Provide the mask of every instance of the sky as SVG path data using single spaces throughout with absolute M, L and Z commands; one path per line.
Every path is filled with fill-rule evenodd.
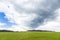
M 0 30 L 8 30 L 17 31 L 21 31 L 34 30 L 46 30 L 53 31 L 60 32 L 60 0 L 0 0 Z

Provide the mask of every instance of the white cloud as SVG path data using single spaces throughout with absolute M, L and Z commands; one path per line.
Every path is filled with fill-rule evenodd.
M 29 26 L 30 24 L 29 24 L 31 20 L 35 19 L 37 17 L 37 13 L 34 13 L 36 11 L 40 9 L 41 10 L 49 11 L 50 9 L 53 9 L 51 8 L 51 5 L 49 5 L 50 3 L 46 7 L 41 4 L 47 0 L 7 0 L 7 1 L 3 0 L 2 2 L 0 2 L 0 4 L 1 6 L 0 6 L 0 11 L 2 11 L 5 12 L 6 18 L 8 18 L 8 19 L 10 22 L 15 23 L 16 25 L 13 25 L 12 27 L 9 27 L 9 28 L 3 28 L 8 30 L 13 30 L 13 31 L 27 31 L 29 29 Z M 60 13 L 59 12 L 60 10 L 57 11 L 59 15 L 57 17 L 56 20 L 53 21 L 49 21 L 45 25 L 40 26 L 37 28 L 36 29 L 41 29 L 44 30 L 45 29 L 46 30 L 60 31 L 59 27 L 60 25 L 59 24 L 60 24 Z M 30 11 L 30 13 L 27 12 L 24 12 L 24 11 Z M 16 10 L 15 7 L 18 9 Z M 20 9 L 20 6 L 22 9 Z M 31 11 L 34 11 L 33 13 Z M 18 5 L 17 7 L 16 5 Z M 19 12 L 18 11 L 19 10 Z M 21 11 L 22 10 L 22 12 Z M 54 1 L 54 0 L 53 0 Z M 55 2 L 54 2 L 55 3 Z M 49 5 L 49 6 L 48 6 Z M 58 27 L 57 27 L 58 26 Z
M 0 27 L 7 24 L 4 23 L 0 22 Z
M 35 13 L 31 14 L 23 13 L 25 12 L 20 13 L 18 12 L 14 9 L 14 5 L 9 3 L 8 1 L 8 3 L 4 2 L 0 2 L 1 6 L 1 8 L 0 6 L 1 11 L 5 12 L 5 14 L 6 16 L 4 17 L 8 18 L 9 22 L 11 22 L 17 24 L 10 27 L 6 28 L 5 27 L 1 29 L 6 29 L 7 31 L 7 29 L 15 31 L 27 31 L 29 28 L 28 24 L 29 26 L 29 21 L 34 20 L 32 19 L 36 17 Z M 9 5 L 9 9 L 8 7 Z
M 8 30 L 17 31 L 27 31 L 29 29 L 27 27 L 23 27 L 19 25 L 15 25 L 13 26 L 9 28 L 10 27 L 4 29 Z
M 5 29 L 4 26 L 7 27 L 5 25 L 7 24 L 0 22 L 0 30 L 1 30 Z

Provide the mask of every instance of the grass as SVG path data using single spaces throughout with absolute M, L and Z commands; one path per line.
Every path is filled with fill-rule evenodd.
M 0 32 L 0 40 L 60 40 L 60 33 L 56 32 Z

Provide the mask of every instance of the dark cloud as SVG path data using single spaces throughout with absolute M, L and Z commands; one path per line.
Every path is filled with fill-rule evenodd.
M 35 13 L 38 16 L 34 19 L 32 21 L 30 21 L 30 23 L 29 23 L 30 25 L 29 25 L 31 28 L 35 28 L 38 27 L 39 25 L 43 25 L 45 21 L 46 22 L 47 20 L 54 20 L 56 18 L 56 14 L 53 12 L 60 7 L 60 0 L 47 0 L 44 2 L 43 3 L 34 3 L 32 0 L 31 3 L 35 5 L 35 9 L 27 9 L 22 7 L 23 6 L 15 5 L 15 8 L 18 12 L 24 12 L 30 14 L 30 13 Z M 46 20 L 46 21 L 45 20 Z
M 38 11 L 37 14 L 39 16 L 30 22 L 34 22 L 30 24 L 32 25 L 29 25 L 33 28 L 35 28 L 39 26 L 39 25 L 43 25 L 45 21 L 46 23 L 48 19 L 49 20 L 54 20 L 56 18 L 56 14 L 53 12 L 60 7 L 59 3 L 60 5 L 60 1 L 57 0 L 57 2 L 51 0 L 47 0 L 43 5 L 42 7 L 46 9 L 41 10 L 39 9 L 36 10 Z M 46 10 L 47 8 L 47 12 Z M 40 7 L 40 6 L 39 5 L 39 7 Z M 48 9 L 48 7 L 49 7 L 49 8 Z
M 37 14 L 38 14 L 38 17 L 33 20 L 32 20 L 33 23 L 31 23 L 31 25 L 30 25 L 32 28 L 35 28 L 38 27 L 39 25 L 43 25 L 45 20 L 47 21 L 47 20 L 54 20 L 56 18 L 56 14 L 54 13 L 55 10 L 59 8 L 60 5 L 59 4 L 59 1 L 55 3 L 51 1 L 48 2 L 48 1 L 43 5 L 44 8 L 46 8 L 45 10 L 40 10 L 39 9 L 37 10 L 38 11 Z M 49 11 L 46 11 L 46 9 Z M 49 6 L 50 8 L 48 8 Z M 46 19 L 48 19 L 46 20 Z

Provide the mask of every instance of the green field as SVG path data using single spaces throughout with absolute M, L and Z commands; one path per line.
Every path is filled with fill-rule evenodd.
M 56 32 L 0 32 L 0 40 L 60 40 L 60 33 Z

